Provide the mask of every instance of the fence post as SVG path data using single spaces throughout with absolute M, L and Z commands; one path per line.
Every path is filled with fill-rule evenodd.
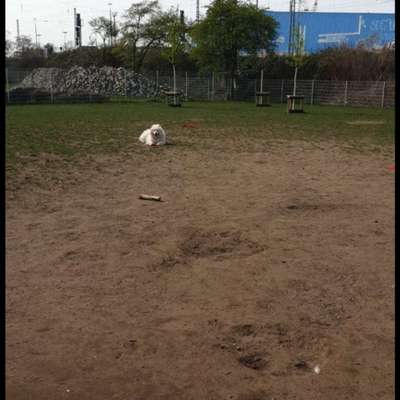
M 312 80 L 311 95 L 310 104 L 313 105 L 314 103 L 314 92 L 315 80 Z
M 90 73 L 89 76 L 89 103 L 92 102 L 92 77 Z
M 281 83 L 281 104 L 283 104 L 283 100 L 284 86 L 284 81 L 282 78 Z
M 10 103 L 10 90 L 8 76 L 8 68 L 6 68 L 6 81 L 7 91 L 7 95 L 8 103 Z
M 53 88 L 53 77 L 51 73 L 50 75 L 50 93 L 51 101 L 52 105 L 54 103 Z
M 227 75 L 224 72 L 224 77 L 225 93 L 225 101 L 229 100 L 228 99 L 228 84 L 229 84 Z
M 385 95 L 386 81 L 383 82 L 382 92 L 381 107 L 384 108 Z
M 128 70 L 124 69 L 124 95 L 127 101 L 127 96 L 128 98 L 127 93 L 127 71 Z
M 185 96 L 187 102 L 188 99 L 188 74 L 189 73 L 185 72 Z
M 158 91 L 159 85 L 159 72 L 160 71 L 156 70 L 156 85 Z
M 347 105 L 348 89 L 348 82 L 346 79 L 345 84 L 345 88 L 344 99 L 344 103 L 345 107 Z
M 215 92 L 215 75 L 213 70 L 212 75 L 212 99 L 214 102 Z

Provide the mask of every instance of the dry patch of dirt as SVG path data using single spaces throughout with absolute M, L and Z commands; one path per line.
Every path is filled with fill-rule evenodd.
M 373 120 L 358 120 L 354 121 L 348 121 L 347 123 L 351 125 L 380 125 L 385 124 L 385 121 Z
M 232 400 L 388 399 L 394 396 L 394 174 L 386 168 L 392 160 L 381 154 L 350 154 L 339 147 L 321 143 L 318 148 L 301 142 L 282 144 L 249 153 L 221 150 L 196 151 L 179 146 L 128 156 L 84 159 L 75 165 L 44 155 L 8 179 L 6 236 L 6 349 L 7 397 L 11 399 L 95 399 Z M 151 202 L 138 199 L 140 193 L 161 195 L 164 202 Z

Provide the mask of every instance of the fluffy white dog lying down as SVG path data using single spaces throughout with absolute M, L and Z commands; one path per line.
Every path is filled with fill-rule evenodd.
M 165 145 L 166 143 L 166 133 L 162 127 L 158 124 L 154 124 L 156 125 L 152 125 L 150 129 L 146 129 L 139 137 L 139 141 L 145 144 L 150 146 L 154 145 L 156 146 L 161 145 Z

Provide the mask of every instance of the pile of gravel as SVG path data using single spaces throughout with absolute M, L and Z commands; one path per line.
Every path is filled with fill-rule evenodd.
M 66 70 L 55 68 L 38 68 L 32 71 L 18 86 L 20 88 L 32 88 L 41 89 L 55 93 L 65 93 L 69 95 L 74 95 L 77 93 L 83 93 L 106 96 L 125 95 L 133 97 L 155 97 L 159 91 L 154 82 L 141 75 L 123 68 L 105 67 L 100 68 L 93 66 L 86 68 L 76 66 Z

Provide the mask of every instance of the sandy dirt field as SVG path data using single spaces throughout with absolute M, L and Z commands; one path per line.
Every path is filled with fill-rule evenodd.
M 199 151 L 177 147 L 154 149 L 142 154 L 86 159 L 73 166 L 46 154 L 34 160 L 10 182 L 7 194 L 6 253 L 6 388 L 8 400 L 104 400 L 345 400 L 394 399 L 394 173 L 388 169 L 393 157 L 376 153 L 356 153 L 325 142 L 317 146 L 301 142 L 283 142 L 268 150 L 246 152 L 210 149 Z M 137 198 L 142 193 L 162 196 L 163 202 L 144 201 Z

